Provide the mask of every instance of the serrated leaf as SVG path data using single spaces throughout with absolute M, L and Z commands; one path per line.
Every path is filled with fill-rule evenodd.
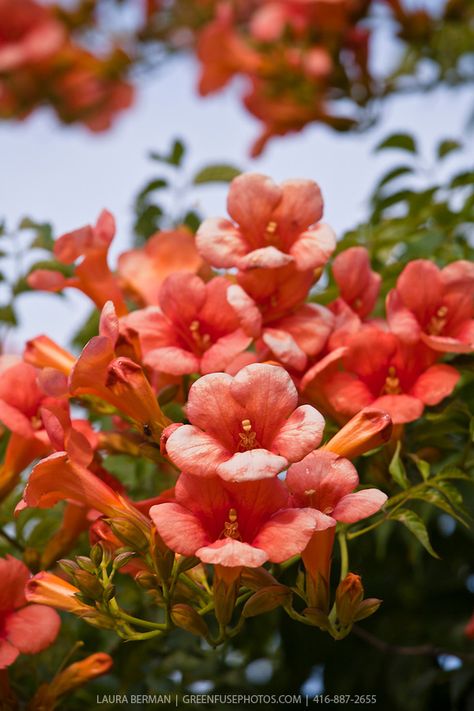
M 418 540 L 429 553 L 435 558 L 439 559 L 439 557 L 432 547 L 429 538 L 427 530 L 424 522 L 419 515 L 412 511 L 407 509 L 398 509 L 391 514 L 390 518 L 403 524 Z
M 405 468 L 400 456 L 401 447 L 401 443 L 399 440 L 397 444 L 396 450 L 389 465 L 389 472 L 394 480 L 401 488 L 406 489 L 411 485 L 406 474 Z
M 225 164 L 213 164 L 205 167 L 196 174 L 193 179 L 193 184 L 197 185 L 200 184 L 223 182 L 228 183 L 241 174 L 240 170 L 231 165 Z
M 441 159 L 453 152 L 462 149 L 462 144 L 457 141 L 450 139 L 446 139 L 441 141 L 440 141 L 437 147 L 437 158 Z
M 376 146 L 375 152 L 388 149 L 397 149 L 406 151 L 414 154 L 417 153 L 417 148 L 415 140 L 410 134 L 402 133 L 396 133 L 389 136 Z

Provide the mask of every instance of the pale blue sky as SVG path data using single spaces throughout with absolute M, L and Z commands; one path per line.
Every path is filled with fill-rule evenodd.
M 131 206 L 133 197 L 141 185 L 156 173 L 156 166 L 146 158 L 150 149 L 165 150 L 174 137 L 183 137 L 190 151 L 190 173 L 207 163 L 224 161 L 271 175 L 276 180 L 292 177 L 307 177 L 319 181 L 325 200 L 325 218 L 339 234 L 364 216 L 366 200 L 377 176 L 395 160 L 395 156 L 372 154 L 372 148 L 387 132 L 408 130 L 415 133 L 425 154 L 429 156 L 437 140 L 447 137 L 465 138 L 470 153 L 474 156 L 474 137 L 464 135 L 466 120 L 472 108 L 472 93 L 469 89 L 453 90 L 442 88 L 429 94 L 395 97 L 385 103 L 382 120 L 375 129 L 363 134 L 340 135 L 320 125 L 311 125 L 301 133 L 272 141 L 261 158 L 252 162 L 246 155 L 258 128 L 257 123 L 242 108 L 239 101 L 240 85 L 234 85 L 219 95 L 203 100 L 197 99 L 195 94 L 196 66 L 189 58 L 178 58 L 168 63 L 162 72 L 145 80 L 139 90 L 135 107 L 121 116 L 110 133 L 93 135 L 81 128 L 61 128 L 47 110 L 39 112 L 22 124 L 0 123 L 0 214 L 12 228 L 24 215 L 54 223 L 56 235 L 94 220 L 104 206 L 117 217 L 118 231 L 113 256 L 130 244 Z M 18 300 L 22 326 L 10 339 L 10 348 L 19 348 L 23 340 L 43 331 L 65 344 L 89 309 L 81 296 L 71 291 L 64 301 L 49 295 L 24 295 Z M 225 214 L 225 187 L 200 190 L 201 211 L 208 215 Z M 383 62 L 394 49 L 381 34 L 377 54 Z M 459 158 L 450 159 L 453 166 Z

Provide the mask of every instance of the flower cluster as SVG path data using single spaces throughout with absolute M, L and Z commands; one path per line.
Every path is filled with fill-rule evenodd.
M 96 132 L 108 128 L 115 114 L 132 104 L 131 69 L 136 64 L 149 69 L 156 53 L 161 60 L 163 54 L 192 49 L 200 66 L 198 89 L 201 97 L 219 91 L 237 76 L 244 77 L 243 105 L 263 126 L 251 152 L 258 156 L 270 138 L 301 130 L 310 122 L 321 122 L 343 132 L 373 119 L 373 101 L 398 89 L 398 75 L 412 74 L 416 82 L 417 64 L 428 57 L 440 66 L 440 78 L 454 83 L 465 80 L 459 60 L 471 44 L 462 34 L 473 21 L 469 3 L 450 2 L 436 15 L 424 9 L 413 9 L 408 2 L 368 0 L 212 0 L 134 3 L 135 22 L 117 33 L 109 17 L 114 1 L 89 0 L 71 5 L 40 3 L 36 0 L 0 0 L 0 116 L 22 118 L 42 103 L 50 104 L 64 123 L 80 121 Z M 400 69 L 390 77 L 374 77 L 372 55 L 374 16 L 380 6 L 410 54 L 410 61 L 401 60 Z M 105 56 L 97 52 L 98 47 L 107 49 Z
M 81 122 L 92 131 L 101 131 L 109 128 L 115 115 L 120 111 L 129 107 L 133 101 L 133 88 L 123 77 L 129 61 L 128 57 L 119 49 L 112 48 L 106 56 L 100 56 L 89 51 L 74 40 L 67 25 L 62 21 L 60 11 L 32 0 L 0 0 L 0 118 L 8 119 L 13 117 L 23 119 L 39 106 L 45 103 L 51 105 L 63 123 Z
M 114 218 L 104 210 L 96 224 L 60 236 L 53 249 L 57 260 L 68 267 L 68 273 L 41 269 L 29 274 L 31 287 L 57 292 L 70 287 L 81 290 L 101 312 L 98 332 L 76 357 L 43 334 L 27 343 L 23 360 L 3 355 L 0 377 L 0 420 L 12 432 L 0 478 L 0 489 L 4 497 L 17 486 L 22 471 L 36 460 L 16 510 L 18 515 L 26 508 L 48 509 L 65 500 L 61 525 L 41 554 L 40 567 L 52 567 L 87 529 L 92 543 L 91 555 L 61 562 L 62 572 L 40 572 L 26 584 L 26 600 L 67 610 L 96 626 L 113 628 L 125 639 L 141 639 L 166 633 L 176 625 L 217 644 L 238 632 L 246 618 L 281 606 L 292 618 L 327 631 L 337 640 L 348 634 L 354 622 L 375 612 L 381 600 L 365 598 L 360 576 L 348 572 L 344 545 L 347 527 L 377 513 L 387 502 L 385 492 L 362 485 L 351 459 L 382 446 L 392 436 L 400 438 L 403 425 L 421 417 L 425 406 L 435 405 L 452 392 L 460 376 L 456 368 L 439 360 L 446 354 L 473 351 L 474 265 L 460 260 L 441 270 L 427 260 L 410 262 L 387 297 L 387 319 L 372 316 L 382 283 L 362 246 L 340 252 L 331 265 L 340 296 L 323 307 L 314 288 L 336 247 L 335 234 L 322 220 L 323 203 L 319 187 L 311 180 L 289 180 L 278 185 L 264 175 L 249 173 L 233 180 L 228 194 L 228 218 L 205 219 L 195 237 L 183 228 L 154 235 L 145 246 L 122 254 L 115 274 L 108 265 L 108 251 L 115 232 Z M 107 453 L 150 459 L 156 467 L 155 497 L 136 502 L 104 465 Z M 139 620 L 120 607 L 113 578 L 121 570 L 152 594 L 162 616 L 155 622 Z M 331 567 L 336 531 L 341 531 L 341 579 L 334 595 L 331 591 Z M 301 559 L 304 576 L 293 589 L 280 581 L 278 571 Z M 88 420 L 75 417 L 72 404 L 79 403 L 103 426 L 95 429 Z M 342 427 L 323 444 L 325 417 Z M 219 626 L 216 634 L 204 616 L 213 611 Z

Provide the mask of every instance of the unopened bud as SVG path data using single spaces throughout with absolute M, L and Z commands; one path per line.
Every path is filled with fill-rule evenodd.
M 200 561 L 196 556 L 183 556 L 178 560 L 177 567 L 177 574 L 179 574 L 192 569 L 199 565 Z
M 354 618 L 354 622 L 362 620 L 370 616 L 376 612 L 382 603 L 382 599 L 371 598 L 367 598 L 360 603 L 355 614 Z
M 103 559 L 103 550 L 102 546 L 97 542 L 91 549 L 90 553 L 90 557 L 95 567 L 97 568 L 100 566 Z
M 159 583 L 157 576 L 148 571 L 141 571 L 133 578 L 143 589 L 149 590 L 157 588 Z
M 136 555 L 135 552 L 129 551 L 125 551 L 116 556 L 113 562 L 113 568 L 118 570 L 127 564 L 130 560 L 132 558 Z
M 348 626 L 352 624 L 354 620 L 356 612 L 363 599 L 364 591 L 360 576 L 349 572 L 344 579 L 339 584 L 336 590 L 336 605 L 337 617 L 342 626 Z
M 195 635 L 208 638 L 209 632 L 207 625 L 203 618 L 198 614 L 194 608 L 189 605 L 182 603 L 174 605 L 171 609 L 171 619 L 175 625 Z
M 74 561 L 67 559 L 62 559 L 57 561 L 60 568 L 69 576 L 73 577 L 76 572 L 80 567 Z
M 148 549 L 149 542 L 141 529 L 135 524 L 127 518 L 116 518 L 107 520 L 113 532 L 120 540 L 134 549 L 140 551 Z
M 154 558 L 161 580 L 168 581 L 170 577 L 172 572 L 175 559 L 175 555 L 173 551 L 167 549 L 163 555 L 158 548 L 155 548 L 154 553 Z
M 280 606 L 285 606 L 291 601 L 292 593 L 288 587 L 280 585 L 273 585 L 261 588 L 249 598 L 245 604 L 241 615 L 246 618 L 253 617 L 273 610 Z
M 76 561 L 79 566 L 82 570 L 86 571 L 92 574 L 95 573 L 96 567 L 90 558 L 85 556 L 77 556 Z
M 252 590 L 257 590 L 273 585 L 277 585 L 278 582 L 265 568 L 261 567 L 259 568 L 245 568 L 242 572 L 242 584 L 246 587 Z
M 91 609 L 91 611 L 83 613 L 79 615 L 80 619 L 84 620 L 87 624 L 100 629 L 112 629 L 116 626 L 113 621 L 105 615 Z
M 102 596 L 102 585 L 96 576 L 82 569 L 78 569 L 75 574 L 74 578 L 77 586 L 80 590 L 83 593 L 88 597 L 95 600 Z
M 215 615 L 220 625 L 224 626 L 228 625 L 231 620 L 235 605 L 240 585 L 240 568 L 228 568 L 217 564 L 214 569 L 214 576 L 213 587 Z
M 304 617 L 306 617 L 313 625 L 318 627 L 324 631 L 329 630 L 331 625 L 330 624 L 328 616 L 323 610 L 316 608 L 306 608 L 303 612 Z

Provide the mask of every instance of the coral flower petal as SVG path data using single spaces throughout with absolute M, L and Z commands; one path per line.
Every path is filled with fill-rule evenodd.
M 320 444 L 325 424 L 323 416 L 314 407 L 307 405 L 303 405 L 296 409 L 282 427 L 272 443 L 271 449 L 284 457 L 291 462 L 297 461 L 303 458 Z
M 53 643 L 59 631 L 61 621 L 57 612 L 51 608 L 39 605 L 28 605 L 8 616 L 5 623 L 6 632 L 8 639 L 20 652 L 28 654 L 35 654 L 41 651 Z

